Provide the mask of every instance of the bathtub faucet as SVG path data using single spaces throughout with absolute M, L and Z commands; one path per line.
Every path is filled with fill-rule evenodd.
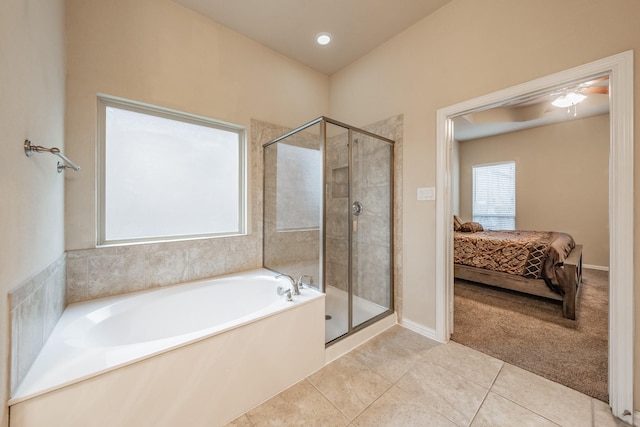
M 311 275 L 303 274 L 297 280 L 298 288 L 303 288 L 305 284 L 302 280 L 306 277 L 307 278 L 309 278 L 309 283 L 307 284 L 311 285 L 313 279 Z
M 277 278 L 282 277 L 286 277 L 290 280 L 292 287 L 293 291 L 293 295 L 300 295 L 298 282 L 289 275 L 287 274 L 280 274 L 275 277 Z

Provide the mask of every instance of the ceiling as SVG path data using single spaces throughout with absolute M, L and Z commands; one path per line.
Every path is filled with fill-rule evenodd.
M 330 75 L 338 71 L 435 11 L 451 0 L 324 0 L 320 1 L 306 0 L 174 0 L 175 2 L 195 11 L 284 55 L 300 62 L 322 73 Z M 320 46 L 315 41 L 316 34 L 326 31 L 332 35 L 332 42 L 326 46 Z
M 324 0 L 320 1 L 304 0 L 172 0 L 280 53 L 327 75 L 335 73 L 437 10 L 451 0 Z M 570 120 L 608 113 L 609 109 L 608 95 L 603 90 L 608 87 L 608 79 L 572 83 L 570 87 L 550 90 L 546 93 L 523 97 L 483 111 L 475 111 L 454 119 L 455 139 L 463 141 Z M 560 108 L 551 106 L 551 102 L 567 89 L 579 89 L 588 93 L 588 98 L 573 108 Z M 328 46 L 320 46 L 315 42 L 316 35 L 323 32 L 331 33 L 333 40 Z

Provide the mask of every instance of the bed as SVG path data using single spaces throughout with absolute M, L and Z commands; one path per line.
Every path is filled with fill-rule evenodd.
M 579 286 L 582 280 L 582 245 L 577 245 L 569 234 L 557 232 L 521 231 L 486 231 L 479 225 L 465 228 L 470 231 L 454 231 L 454 277 L 460 279 L 508 289 L 561 301 L 564 318 L 575 320 L 575 304 Z

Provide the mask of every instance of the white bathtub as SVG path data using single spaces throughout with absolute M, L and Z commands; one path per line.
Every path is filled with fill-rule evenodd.
M 324 364 L 324 295 L 307 288 L 290 303 L 276 294 L 276 287 L 289 283 L 287 278 L 275 279 L 273 272 L 261 269 L 230 276 L 70 305 L 65 311 L 33 366 L 10 401 L 12 426 L 106 426 L 221 425 L 317 370 Z

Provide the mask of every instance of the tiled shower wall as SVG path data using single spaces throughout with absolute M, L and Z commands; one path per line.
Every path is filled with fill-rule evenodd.
M 326 215 L 326 222 L 325 227 L 326 241 L 325 279 L 326 285 L 347 291 L 349 279 L 348 274 L 349 252 L 349 216 L 350 208 L 348 204 L 349 169 L 348 142 L 348 133 L 345 128 L 342 132 L 327 137 L 326 146 L 325 179 L 327 183 L 326 205 L 325 209 Z M 335 132 L 338 128 L 334 125 L 327 123 L 327 127 Z
M 354 294 L 384 306 L 388 306 L 388 295 L 385 281 L 389 274 L 385 264 L 377 261 L 389 257 L 387 222 L 388 224 L 389 202 L 383 197 L 375 197 L 376 194 L 388 194 L 388 180 L 383 176 L 387 170 L 385 149 L 383 144 L 373 144 L 361 135 L 363 156 L 358 167 L 362 169 L 367 179 L 361 182 L 355 177 L 356 185 L 367 200 L 362 200 L 365 208 L 358 222 L 362 232 L 356 233 L 354 253 L 355 270 L 356 277 Z M 326 230 L 326 277 L 327 283 L 338 288 L 345 290 L 348 282 L 348 230 L 351 225 L 348 202 L 348 161 L 347 132 L 328 138 L 327 143 L 326 176 L 328 184 Z M 402 314 L 402 223 L 401 219 L 402 193 L 402 149 L 403 115 L 398 115 L 362 128 L 362 129 L 395 141 L 393 149 L 394 161 L 393 249 L 394 305 L 400 319 Z
M 394 189 L 393 212 L 393 267 L 394 289 L 394 306 L 398 319 L 402 319 L 403 307 L 403 300 L 402 295 L 403 287 L 402 264 L 403 260 L 402 251 L 403 234 L 402 219 L 402 202 L 403 182 L 402 177 L 403 167 L 403 115 L 399 115 L 362 127 L 362 129 L 395 141 L 393 150 L 394 168 L 393 185 Z
M 10 382 L 11 394 L 13 394 L 35 360 L 65 308 L 65 279 L 66 257 L 63 253 L 57 260 L 35 276 L 9 292 L 9 299 L 11 331 L 11 375 Z
M 252 119 L 249 135 L 248 152 L 248 202 L 247 206 L 248 224 L 247 235 L 193 240 L 108 247 L 69 251 L 67 263 L 67 299 L 69 303 L 158 287 L 261 267 L 262 263 L 262 213 L 263 173 L 262 144 L 286 132 L 285 128 Z
M 353 184 L 354 196 L 365 207 L 357 219 L 357 231 L 353 234 L 352 251 L 354 255 L 355 280 L 353 284 L 353 294 L 384 307 L 390 307 L 390 279 L 392 272 L 392 230 L 391 215 L 392 203 L 391 155 L 393 147 L 363 134 L 356 134 L 356 141 L 354 145 L 359 147 L 354 152 L 354 180 Z

